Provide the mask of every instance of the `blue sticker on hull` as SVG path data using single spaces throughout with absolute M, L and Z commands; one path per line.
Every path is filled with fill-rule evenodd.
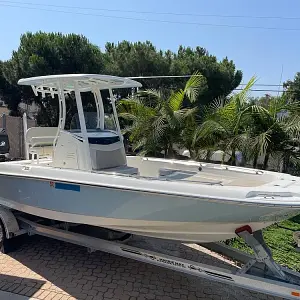
M 67 190 L 73 191 L 80 192 L 80 185 L 69 184 L 65 183 L 57 183 L 56 181 L 55 186 L 56 189 Z

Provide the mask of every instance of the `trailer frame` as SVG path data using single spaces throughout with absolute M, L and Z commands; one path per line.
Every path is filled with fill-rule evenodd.
M 224 251 L 229 256 L 238 258 L 245 263 L 243 267 L 234 271 L 172 256 L 157 252 L 151 251 L 137 247 L 126 245 L 126 241 L 120 242 L 110 241 L 74 232 L 68 230 L 69 226 L 64 226 L 67 224 L 43 225 L 39 220 L 33 221 L 28 219 L 21 213 L 2 206 L 0 209 L 0 218 L 2 225 L 0 235 L 0 245 L 7 245 L 20 235 L 39 235 L 86 247 L 90 253 L 98 250 L 142 262 L 173 270 L 186 274 L 232 285 L 238 287 L 262 293 L 287 299 L 300 299 L 300 273 L 295 272 L 277 264 L 273 259 L 271 251 L 264 243 L 262 234 L 259 232 L 252 233 L 250 226 L 244 226 L 236 231 L 237 235 L 241 237 L 254 250 L 255 256 L 248 255 L 227 246 L 220 243 L 211 243 L 207 244 L 207 248 L 215 248 L 220 252 Z M 1 251 L 5 250 L 3 246 Z

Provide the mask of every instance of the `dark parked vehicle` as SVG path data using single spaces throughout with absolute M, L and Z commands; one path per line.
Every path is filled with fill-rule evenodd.
M 9 152 L 10 148 L 8 135 L 4 129 L 0 128 L 0 161 L 4 161 L 9 159 Z

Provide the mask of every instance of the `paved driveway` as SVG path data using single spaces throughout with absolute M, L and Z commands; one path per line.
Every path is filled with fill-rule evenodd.
M 94 300 L 99 299 L 139 300 L 146 299 L 161 299 L 165 300 L 178 299 L 186 299 L 190 300 L 199 299 L 240 299 L 244 300 L 265 299 L 276 299 L 273 297 L 251 292 L 231 286 L 180 274 L 169 270 L 101 252 L 87 253 L 85 248 L 38 236 L 33 236 L 19 250 L 7 255 L 0 254 L 0 291 L 6 291 L 39 299 L 65 300 L 78 299 Z M 233 267 L 217 255 L 213 257 L 198 250 L 204 250 L 197 246 L 193 248 L 173 243 L 161 243 L 156 240 L 133 239 L 130 243 L 136 246 L 142 246 L 152 250 L 160 251 L 201 262 L 229 268 Z

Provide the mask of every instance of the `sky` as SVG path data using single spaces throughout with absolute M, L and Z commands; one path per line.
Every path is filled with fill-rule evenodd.
M 83 34 L 93 43 L 99 46 L 103 50 L 106 42 L 116 42 L 124 40 L 135 41 L 144 41 L 149 40 L 159 49 L 176 51 L 179 45 L 195 47 L 200 46 L 205 48 L 220 60 L 225 57 L 233 60 L 237 68 L 243 71 L 243 82 L 249 80 L 253 75 L 257 76 L 258 84 L 278 84 L 288 79 L 293 79 L 296 72 L 300 70 L 300 61 L 299 57 L 300 49 L 300 0 L 281 1 L 277 0 L 226 0 L 131 0 L 115 0 L 111 1 L 89 0 L 23 0 L 9 1 L 0 0 L 0 60 L 6 60 L 10 58 L 12 51 L 18 48 L 20 35 L 28 31 L 34 32 L 38 31 L 72 33 Z M 278 86 L 266 88 L 278 90 Z M 279 18 L 264 18 L 266 17 L 281 17 Z M 71 9 L 67 7 L 81 7 Z M 257 18 L 245 18 L 251 16 Z M 261 89 L 266 87 L 256 87 Z

